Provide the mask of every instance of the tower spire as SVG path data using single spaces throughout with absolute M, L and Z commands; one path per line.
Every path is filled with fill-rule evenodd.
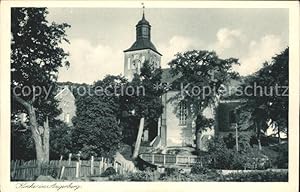
M 145 13 L 144 9 L 145 11 L 145 6 L 143 2 L 141 3 L 142 5 L 142 11 L 143 15 L 142 13 L 142 18 L 145 19 L 145 15 L 144 11 Z

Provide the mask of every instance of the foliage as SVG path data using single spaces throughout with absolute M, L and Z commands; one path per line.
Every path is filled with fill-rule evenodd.
M 69 66 L 67 59 L 68 54 L 64 49 L 60 47 L 61 43 L 69 41 L 66 38 L 66 29 L 71 26 L 65 23 L 59 24 L 54 23 L 49 24 L 46 18 L 48 11 L 44 8 L 11 8 L 11 32 L 12 36 L 11 45 L 11 104 L 12 114 L 27 113 L 27 121 L 21 123 L 25 129 L 30 129 L 35 144 L 36 156 L 37 160 L 42 161 L 49 161 L 49 122 L 51 126 L 55 118 L 60 112 L 57 108 L 57 102 L 54 98 L 55 94 L 57 76 L 59 67 L 65 66 Z M 20 91 L 25 88 L 28 92 L 26 93 Z
M 130 173 L 129 176 L 129 180 L 132 181 L 152 181 L 152 173 L 148 171 L 136 171 L 138 172 Z
M 277 168 L 281 168 L 286 169 L 288 168 L 288 148 L 286 147 L 284 148 L 279 148 L 279 154 L 277 158 L 275 164 L 276 162 Z
M 113 175 L 109 177 L 109 180 L 114 181 L 190 181 L 194 182 L 205 181 L 215 181 L 213 182 L 219 181 L 223 182 L 229 181 L 254 182 L 265 181 L 269 182 L 284 181 L 288 181 L 288 175 L 287 171 L 272 171 L 270 170 L 256 171 L 233 173 L 228 173 L 230 174 L 223 175 L 213 170 L 208 171 L 206 174 L 198 173 L 190 173 L 182 172 L 175 168 L 174 170 L 163 173 L 161 173 L 159 177 L 155 176 L 155 172 L 146 172 L 148 171 L 142 172 L 140 171 L 135 173 L 119 174 Z
M 203 166 L 203 164 L 197 163 L 198 164 L 194 164 L 191 169 L 191 173 L 194 174 L 206 174 L 210 172 L 210 168 L 209 170 L 206 166 Z
M 275 171 L 259 171 L 255 172 L 247 172 L 235 173 L 231 173 L 222 177 L 220 181 L 229 181 L 248 182 L 287 182 L 288 180 L 288 172 L 286 171 L 282 172 L 278 171 L 274 172 Z
M 67 155 L 72 152 L 72 133 L 73 127 L 71 127 L 64 123 L 59 121 L 58 120 L 52 128 L 50 134 L 50 159 L 59 159 L 62 154 L 65 158 L 69 156 Z
M 289 77 L 288 71 L 289 55 L 289 48 L 286 48 L 283 52 L 273 57 L 271 62 L 265 62 L 264 67 L 254 74 L 249 76 L 244 79 L 243 88 L 249 87 L 249 86 L 253 88 L 253 92 L 242 95 L 242 98 L 247 100 L 238 110 L 239 116 L 239 127 L 244 127 L 248 129 L 256 130 L 257 135 L 257 139 L 260 140 L 261 134 L 264 134 L 267 128 L 272 124 L 274 131 L 287 133 L 288 129 L 288 90 L 285 92 L 288 87 L 289 83 L 288 81 Z M 258 87 L 262 89 L 256 88 Z
M 65 66 L 69 66 L 69 63 L 66 59 L 68 55 L 59 45 L 64 41 L 69 42 L 66 38 L 66 28 L 70 27 L 67 23 L 59 24 L 54 23 L 49 24 L 46 18 L 48 11 L 44 8 L 12 8 L 12 25 L 11 30 L 12 34 L 11 49 L 11 74 L 12 78 L 11 83 L 11 88 L 19 87 L 22 88 L 26 86 L 32 87 L 33 86 L 39 87 L 51 91 L 47 98 L 46 92 L 42 91 L 41 95 L 34 97 L 33 90 L 30 95 L 24 94 L 20 96 L 23 100 L 31 103 L 35 107 L 38 112 L 37 117 L 38 122 L 42 123 L 46 116 L 49 116 L 50 120 L 55 118 L 59 113 L 56 107 L 58 103 L 54 101 L 56 81 L 59 67 Z M 14 100 L 12 105 L 13 112 L 26 112 L 22 106 Z
M 33 139 L 29 130 L 25 131 L 17 131 L 21 129 L 22 129 L 21 125 L 17 123 L 11 123 L 11 159 L 14 160 L 22 160 L 20 159 L 27 161 L 35 158 L 35 152 L 34 143 Z
M 231 170 L 232 169 L 236 170 L 253 169 L 265 169 L 270 167 L 270 163 L 268 158 L 255 148 L 250 147 L 244 150 L 237 152 L 233 149 L 228 149 L 226 146 L 225 141 L 220 138 L 214 138 L 212 142 L 209 143 L 209 155 L 211 160 L 209 164 L 209 168 L 218 169 L 227 169 Z
M 285 142 L 285 144 L 276 145 L 272 146 L 268 146 L 263 148 L 263 153 L 269 157 L 272 165 L 272 167 L 277 168 L 287 169 L 288 167 L 288 146 Z
M 116 96 L 111 96 L 109 93 L 99 96 L 100 93 L 97 93 L 97 86 L 105 87 L 108 86 L 112 86 L 113 88 L 115 82 L 121 78 L 118 76 L 107 76 L 102 80 L 95 82 L 93 86 L 89 88 L 90 94 L 86 94 L 81 96 L 76 99 L 75 103 L 77 108 L 76 115 L 73 119 L 74 130 L 72 134 L 72 140 L 74 148 L 73 150 L 77 152 L 80 151 L 82 152 L 83 158 L 88 158 L 93 155 L 94 156 L 112 156 L 115 151 L 119 148 L 120 143 L 122 139 L 122 132 L 121 128 L 118 124 L 119 104 Z M 112 89 L 107 91 L 113 91 Z
M 127 144 L 132 145 L 136 138 L 138 125 L 139 125 L 139 120 L 143 117 L 145 118 L 145 122 L 144 129 L 150 129 L 157 125 L 158 119 L 162 113 L 162 108 L 163 108 L 160 97 L 164 90 L 155 89 L 155 85 L 160 83 L 161 79 L 161 74 L 162 72 L 160 68 L 154 70 L 150 65 L 147 60 L 143 65 L 141 69 L 141 74 L 135 74 L 135 75 L 132 81 L 127 83 L 124 87 L 130 87 L 134 89 L 134 94 L 125 94 L 120 97 L 120 111 L 124 112 L 121 117 L 121 125 L 123 129 L 124 140 Z M 135 114 L 130 114 L 133 110 Z
M 101 177 L 107 177 L 113 175 L 117 174 L 116 173 L 115 169 L 112 167 L 108 167 L 101 175 Z
M 251 147 L 250 138 L 251 140 L 251 134 L 247 133 L 239 132 L 238 139 L 238 141 L 239 151 L 244 152 L 248 151 Z M 236 144 L 236 140 L 235 135 L 234 135 L 231 133 L 228 134 L 222 137 L 223 140 L 225 144 L 228 149 L 235 149 Z
M 171 69 L 171 73 L 173 77 L 179 77 L 174 82 L 174 88 L 181 91 L 169 100 L 172 101 L 176 101 L 180 100 L 185 101 L 186 105 L 189 124 L 192 119 L 196 119 L 196 131 L 197 149 L 200 149 L 200 137 L 199 133 L 207 128 L 207 124 L 211 124 L 212 120 L 206 119 L 202 114 L 204 109 L 210 106 L 215 107 L 214 105 L 219 98 L 220 94 L 219 90 L 224 84 L 228 83 L 230 79 L 237 77 L 237 73 L 233 72 L 232 69 L 233 65 L 238 64 L 238 59 L 233 58 L 223 59 L 219 58 L 215 52 L 200 50 L 194 50 L 176 54 L 175 59 L 169 62 Z
M 114 181 L 154 181 L 154 176 L 153 172 L 147 171 L 136 171 L 138 172 L 134 172 L 122 174 L 116 174 L 109 177 L 109 180 Z

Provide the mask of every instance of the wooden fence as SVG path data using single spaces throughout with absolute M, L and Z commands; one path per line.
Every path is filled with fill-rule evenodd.
M 68 160 L 63 160 L 62 158 L 59 160 L 53 160 L 49 161 L 49 163 L 38 166 L 37 160 L 25 161 L 19 160 L 11 161 L 11 180 L 17 180 L 21 181 L 32 180 L 40 175 L 48 175 L 53 177 L 57 179 L 70 178 L 74 178 L 94 176 L 99 176 L 109 167 L 113 167 L 117 173 L 122 174 L 132 171 L 128 167 L 117 162 L 112 159 L 102 157 L 96 161 L 92 155 L 91 160 L 79 160 L 75 161 L 70 159 Z

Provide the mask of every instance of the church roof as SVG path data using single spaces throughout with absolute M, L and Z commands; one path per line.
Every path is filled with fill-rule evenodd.
M 142 24 L 146 25 L 150 25 L 150 23 L 145 19 L 144 12 L 142 18 L 138 23 L 137 26 L 140 25 L 144 25 Z
M 161 78 L 161 82 L 164 83 L 171 83 L 175 81 L 176 79 L 180 77 L 180 75 L 174 76 L 172 76 L 171 72 L 170 74 L 171 68 L 163 68 L 162 71 Z
M 163 54 L 159 53 L 153 43 L 148 39 L 137 39 L 129 49 L 124 50 L 124 52 L 133 51 L 137 50 L 150 49 L 160 55 L 161 55 Z

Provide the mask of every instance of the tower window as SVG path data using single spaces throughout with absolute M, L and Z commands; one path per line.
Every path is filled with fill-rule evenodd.
M 183 101 L 181 101 L 179 105 L 179 124 L 182 125 L 186 125 L 187 117 L 187 110 L 186 103 Z
M 127 62 L 127 69 L 131 69 L 131 65 L 130 61 L 131 61 L 130 57 L 128 57 Z
M 141 61 L 143 64 L 145 61 L 145 56 L 142 56 Z

